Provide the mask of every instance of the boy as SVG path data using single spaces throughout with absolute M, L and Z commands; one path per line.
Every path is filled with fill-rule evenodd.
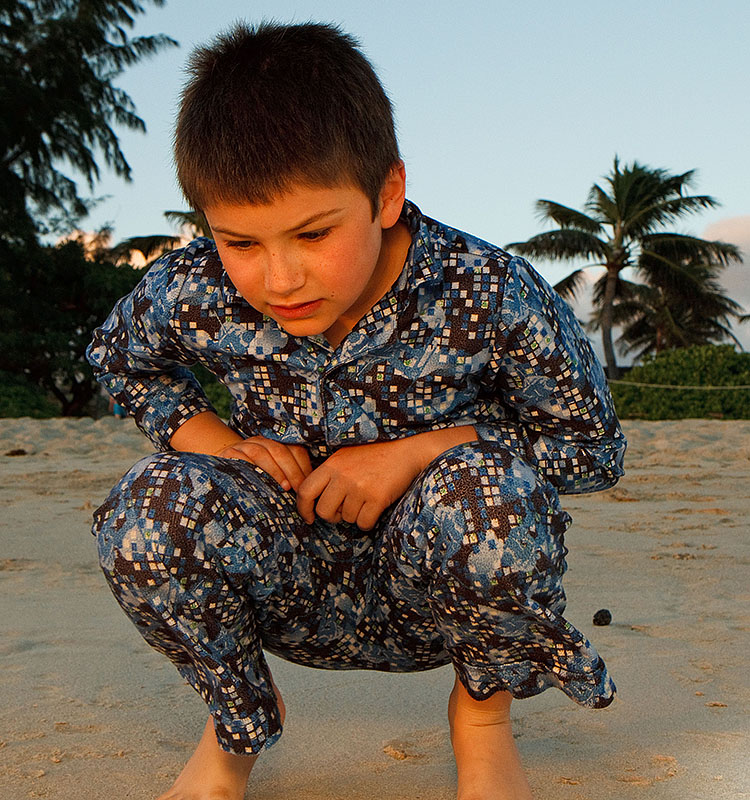
M 211 715 L 196 751 L 165 798 L 241 798 L 256 756 L 280 736 L 285 710 L 262 650 L 317 668 L 411 671 L 452 663 L 457 674 L 448 709 L 461 800 L 531 797 L 510 730 L 509 701 L 557 686 L 582 705 L 604 707 L 615 692 L 602 661 L 582 634 L 563 619 L 564 532 L 569 522 L 556 494 L 610 487 L 620 475 L 624 445 L 601 369 L 568 309 L 523 260 L 427 218 L 405 198 L 405 177 L 396 142 L 390 104 L 373 71 L 353 40 L 330 25 L 237 27 L 194 55 L 174 137 L 178 179 L 190 204 L 204 213 L 214 234 L 162 258 L 95 334 L 89 355 L 101 381 L 161 450 L 129 471 L 94 517 L 102 566 L 117 599 L 150 644 L 168 656 L 209 705 Z M 235 406 L 228 426 L 216 415 L 185 366 L 199 360 L 231 390 Z

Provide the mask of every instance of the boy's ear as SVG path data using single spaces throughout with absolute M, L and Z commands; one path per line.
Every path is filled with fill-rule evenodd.
M 405 196 L 406 179 L 404 162 L 399 160 L 391 169 L 380 192 L 380 220 L 382 228 L 390 228 L 398 221 L 404 204 Z

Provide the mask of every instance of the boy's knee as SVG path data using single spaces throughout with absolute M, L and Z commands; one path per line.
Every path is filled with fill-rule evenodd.
M 512 451 L 493 443 L 472 442 L 451 449 L 434 461 L 423 474 L 420 490 L 420 525 L 431 534 L 434 556 L 445 568 L 447 564 L 464 567 L 468 578 L 512 572 L 529 572 L 560 565 L 564 557 L 563 535 L 570 519 L 560 507 L 556 491 L 531 464 Z
M 555 494 L 549 485 L 534 467 L 520 456 L 507 448 L 493 443 L 473 441 L 450 449 L 433 461 L 422 475 L 421 490 L 423 505 L 433 509 L 439 514 L 446 509 L 462 509 L 469 519 L 502 521 L 507 515 L 513 515 L 526 506 L 549 502 Z
M 120 481 L 94 515 L 93 533 L 97 536 L 101 567 L 108 576 L 118 574 L 133 577 L 141 586 L 171 578 L 187 570 L 191 574 L 202 574 L 216 558 L 230 557 L 249 563 L 272 551 L 269 541 L 270 529 L 288 516 L 292 499 L 278 489 L 272 478 L 247 462 L 192 453 L 168 452 L 154 454 L 139 461 Z
M 92 533 L 97 537 L 100 565 L 106 574 L 127 573 L 138 579 L 163 571 L 169 574 L 168 560 L 194 549 L 193 535 L 199 528 L 198 484 L 208 480 L 201 459 L 194 454 L 168 452 L 153 454 L 142 459 L 133 466 L 114 487 L 105 501 L 94 513 Z

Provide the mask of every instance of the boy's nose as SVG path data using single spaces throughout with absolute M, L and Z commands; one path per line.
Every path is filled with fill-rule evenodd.
M 288 296 L 303 286 L 305 282 L 304 271 L 300 263 L 281 251 L 268 253 L 264 276 L 265 288 L 268 293 L 279 297 Z

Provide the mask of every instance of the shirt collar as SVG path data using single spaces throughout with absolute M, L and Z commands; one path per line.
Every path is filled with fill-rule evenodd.
M 403 207 L 400 218 L 407 226 L 412 236 L 412 243 L 407 256 L 404 273 L 411 287 L 417 287 L 422 284 L 443 281 L 443 266 L 434 234 L 430 228 L 433 221 L 423 215 L 419 208 L 413 202 L 406 200 Z
M 241 296 L 226 272 L 221 261 L 218 251 L 214 242 L 212 242 L 213 246 L 213 250 L 212 255 L 221 266 L 221 273 L 220 286 L 222 299 L 225 305 L 230 306 L 237 303 L 248 305 L 245 299 Z

